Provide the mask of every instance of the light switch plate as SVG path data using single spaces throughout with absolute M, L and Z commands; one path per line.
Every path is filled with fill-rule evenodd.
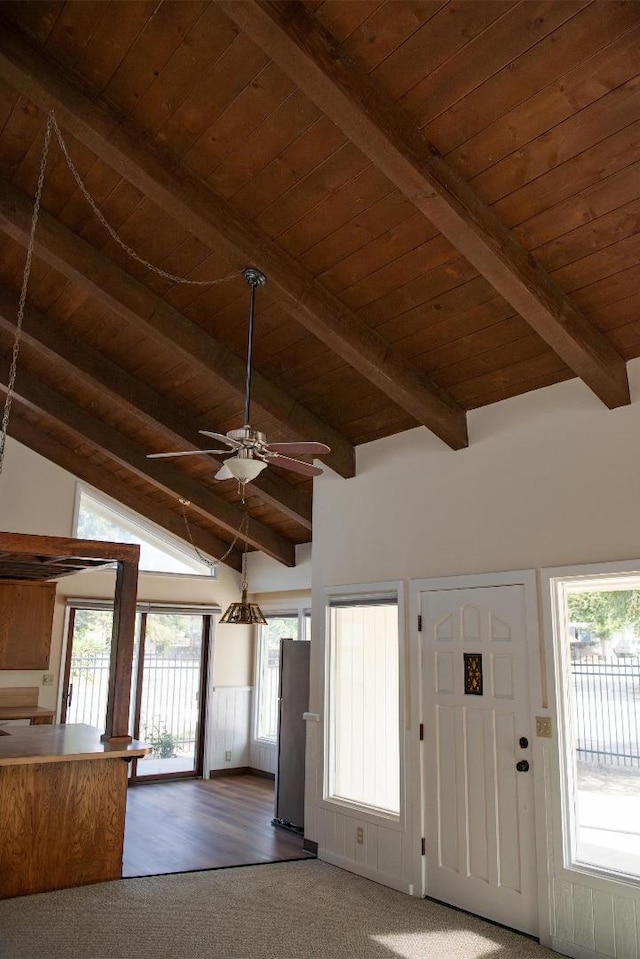
M 43 673 L 42 678 L 42 686 L 53 686 L 55 677 L 53 673 Z

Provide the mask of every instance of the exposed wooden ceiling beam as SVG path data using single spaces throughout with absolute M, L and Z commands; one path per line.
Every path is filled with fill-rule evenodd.
M 242 524 L 243 512 L 218 496 L 202 484 L 183 473 L 167 462 L 147 459 L 139 446 L 100 419 L 81 408 L 59 393 L 21 369 L 16 385 L 15 394 L 21 402 L 39 413 L 54 419 L 94 446 L 111 459 L 168 493 L 189 500 L 193 509 L 234 537 Z M 252 518 L 248 525 L 247 542 L 251 547 L 262 551 L 288 566 L 295 566 L 295 545 L 258 520 Z M 10 363 L 3 359 L 0 363 L 0 389 L 6 393 Z
M 455 450 L 468 445 L 466 414 L 450 396 L 392 352 L 388 344 L 329 292 L 255 225 L 248 222 L 225 202 L 182 171 L 178 173 L 108 113 L 63 79 L 62 75 L 26 43 L 23 37 L 7 24 L 0 34 L 0 76 L 12 87 L 46 110 L 54 108 L 62 126 L 214 251 L 221 250 L 240 267 L 249 263 L 264 271 L 277 298 L 289 314 L 418 421 L 427 426 Z
M 144 336 L 150 336 L 192 365 L 196 362 L 203 373 L 244 396 L 246 362 L 196 324 L 46 212 L 41 209 L 36 234 L 37 255 L 92 295 Z M 355 474 L 355 455 L 353 446 L 340 434 L 298 403 L 281 388 L 255 369 L 253 377 L 252 408 L 258 418 L 254 425 L 269 433 L 269 426 L 283 430 L 299 439 L 314 439 L 331 446 L 331 453 L 324 458 L 331 467 L 346 478 Z M 0 229 L 23 245 L 27 244 L 33 200 L 0 178 Z M 206 428 L 215 428 L 210 422 Z
M 78 478 L 184 541 L 185 528 L 182 516 L 170 509 L 163 507 L 134 490 L 111 473 L 97 466 L 65 446 L 21 416 L 19 410 L 13 406 L 7 432 L 17 441 Z M 193 542 L 198 549 L 212 558 L 223 555 L 229 545 L 198 525 L 196 520 L 192 519 L 190 525 Z M 236 570 L 241 571 L 242 551 L 236 547 L 226 559 L 225 564 Z
M 219 7 L 311 98 L 506 299 L 579 378 L 583 380 L 610 409 L 630 403 L 626 364 L 606 337 L 575 306 L 556 281 L 534 259 L 460 175 L 439 154 L 396 103 L 352 59 L 342 45 L 296 0 L 220 0 Z
M 167 399 L 105 356 L 74 336 L 70 336 L 40 312 L 27 305 L 23 322 L 22 339 L 39 355 L 58 367 L 62 364 L 77 373 L 89 385 L 107 392 L 116 402 L 153 427 L 162 429 L 180 448 L 196 450 L 202 446 L 202 437 L 197 434 L 198 428 L 211 428 L 207 420 L 183 416 Z M 307 529 L 311 529 L 311 497 L 299 488 L 290 485 L 267 469 L 252 484 L 252 489 L 259 498 L 273 506 Z M 0 285 L 0 327 L 15 335 L 16 298 Z M 212 466 L 222 461 L 210 456 Z

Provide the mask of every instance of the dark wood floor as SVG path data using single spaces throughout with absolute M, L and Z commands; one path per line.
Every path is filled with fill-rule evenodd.
M 274 784 L 270 780 L 249 774 L 208 780 L 185 780 L 137 785 L 129 788 L 125 833 L 123 877 L 134 877 L 305 858 L 310 855 L 303 850 L 301 837 L 271 825 L 274 807 Z

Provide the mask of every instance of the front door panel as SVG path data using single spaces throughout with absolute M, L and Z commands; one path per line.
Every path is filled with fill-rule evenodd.
M 423 623 L 423 695 L 425 726 L 424 783 L 426 835 L 426 894 L 529 933 L 537 931 L 535 848 L 531 739 L 528 692 L 524 586 L 517 585 L 427 591 L 420 594 Z

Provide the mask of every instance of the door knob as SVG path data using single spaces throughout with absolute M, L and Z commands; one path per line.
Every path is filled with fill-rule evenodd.
M 523 759 L 516 763 L 516 767 L 517 771 L 521 772 L 525 772 L 529 771 L 529 762 Z
M 528 748 L 529 744 L 528 738 L 523 736 L 519 740 L 519 744 L 520 748 L 524 749 Z

